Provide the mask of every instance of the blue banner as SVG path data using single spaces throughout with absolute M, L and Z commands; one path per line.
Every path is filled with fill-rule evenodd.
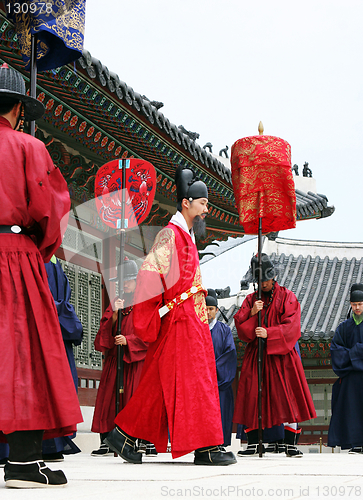
M 82 54 L 84 40 L 85 18 L 85 8 L 86 0 L 49 0 L 44 2 L 32 0 L 25 1 L 9 0 L 5 3 L 7 15 L 14 23 L 26 69 L 30 69 L 31 43 L 31 34 L 37 34 L 37 71 L 43 71 L 57 68 L 78 59 Z

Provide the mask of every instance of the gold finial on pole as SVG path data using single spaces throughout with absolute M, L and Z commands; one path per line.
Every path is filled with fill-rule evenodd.
M 258 127 L 258 129 L 259 135 L 263 135 L 264 129 L 262 122 L 260 120 Z

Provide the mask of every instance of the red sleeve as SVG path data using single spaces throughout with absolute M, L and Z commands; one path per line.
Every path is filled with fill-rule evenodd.
M 134 300 L 135 301 L 133 318 L 134 326 L 134 333 L 145 342 L 153 342 L 157 339 L 161 325 L 161 319 L 159 314 L 159 310 L 163 305 L 163 301 L 164 283 L 167 289 L 174 285 L 177 281 L 179 277 L 179 267 L 176 247 L 175 246 L 175 235 L 172 229 L 166 227 L 158 233 L 153 246 L 150 252 L 146 258 L 138 274 Z
M 290 291 L 286 289 L 286 295 L 282 304 L 278 305 L 273 303 L 275 308 L 278 307 L 279 324 L 276 326 L 269 326 L 267 329 L 267 334 L 266 351 L 268 355 L 284 355 L 291 351 L 294 347 L 301 335 L 300 316 L 300 305 L 295 295 Z M 283 311 L 279 314 L 280 310 Z
M 135 334 L 131 333 L 132 334 L 127 335 L 127 344 L 124 348 L 124 361 L 127 363 L 139 362 L 145 359 L 148 347 L 148 343 L 143 342 L 140 338 L 138 338 Z
M 55 167 L 51 158 L 43 143 L 33 138 L 25 143 L 25 169 L 28 203 L 28 210 L 29 216 L 35 220 L 40 227 L 42 235 L 37 244 L 45 262 L 49 261 L 51 257 L 62 242 L 62 238 L 67 226 L 68 218 L 70 207 L 70 198 L 67 184 L 62 175 L 59 169 Z
M 237 330 L 238 336 L 241 340 L 249 343 L 254 341 L 256 338 L 255 330 L 258 325 L 257 318 L 257 314 L 251 317 L 250 314 L 254 302 L 253 298 L 254 294 L 251 294 L 246 297 L 240 309 L 234 317 L 235 325 Z
M 134 332 L 137 336 L 145 342 L 153 342 L 157 339 L 161 324 L 161 319 L 159 313 L 159 308 L 163 305 L 161 293 L 157 294 L 155 290 L 155 294 L 151 299 L 139 302 L 134 305 L 134 314 L 133 316 Z M 135 296 L 135 300 L 138 300 L 139 294 L 144 295 L 145 288 L 151 287 L 155 289 L 157 285 L 156 281 L 161 279 L 149 272 L 140 270 L 137 279 L 137 286 Z
M 103 352 L 111 349 L 115 346 L 115 342 L 113 334 L 112 321 L 113 309 L 111 304 L 110 304 L 101 319 L 100 326 L 99 330 L 94 341 L 94 346 L 97 351 Z

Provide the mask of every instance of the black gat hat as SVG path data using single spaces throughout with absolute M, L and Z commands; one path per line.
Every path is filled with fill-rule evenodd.
M 281 265 L 273 263 L 265 253 L 261 253 L 262 282 L 267 281 L 274 279 L 278 275 L 281 270 Z M 250 267 L 243 280 L 249 283 L 257 283 L 259 278 L 259 274 L 258 255 L 254 255 L 251 260 Z
M 5 100 L 5 98 L 12 98 L 21 101 L 24 105 L 24 118 L 28 121 L 32 121 L 40 118 L 44 113 L 45 109 L 43 104 L 36 99 L 26 95 L 25 81 L 19 72 L 12 68 L 9 68 L 5 62 L 0 68 L 0 100 Z
M 138 271 L 138 267 L 135 261 L 133 260 L 127 259 L 129 258 L 125 256 L 123 265 L 124 277 L 124 281 L 135 280 L 137 277 Z
M 210 289 L 208 288 L 207 290 L 208 294 L 206 298 L 206 306 L 213 306 L 218 308 L 218 303 L 216 293 L 214 289 Z
M 176 171 L 175 176 L 175 181 L 177 189 L 177 201 L 180 202 L 185 198 L 192 202 L 194 199 L 203 198 L 208 198 L 208 190 L 206 184 L 197 177 L 192 169 L 179 166 Z
M 352 285 L 350 293 L 350 302 L 363 302 L 363 284 L 357 283 Z

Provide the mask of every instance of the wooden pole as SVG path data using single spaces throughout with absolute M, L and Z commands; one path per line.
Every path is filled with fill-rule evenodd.
M 126 199 L 125 201 L 126 185 L 126 159 L 121 159 L 118 167 L 122 169 L 122 183 L 121 206 L 121 210 L 120 255 L 120 259 L 118 265 L 118 294 L 121 299 L 123 299 L 124 283 L 124 259 L 125 237 L 125 207 Z M 120 395 L 124 393 L 124 378 L 123 355 L 123 346 L 117 344 L 117 364 L 116 387 L 116 416 L 120 410 Z M 116 335 L 121 335 L 122 311 L 123 308 L 119 308 L 118 313 L 117 326 Z
M 258 343 L 258 412 L 258 450 L 260 459 L 263 455 L 262 450 L 263 445 L 262 412 L 262 377 L 263 355 L 264 340 L 259 336 Z M 262 218 L 259 212 L 258 240 L 258 297 L 257 295 L 258 300 L 262 300 Z M 258 311 L 258 327 L 262 327 L 262 315 L 261 311 Z M 264 128 L 261 120 L 258 127 L 259 135 L 263 135 Z M 259 198 L 259 211 L 261 203 Z
M 262 450 L 263 433 L 262 424 L 262 375 L 263 355 L 263 351 L 264 341 L 260 336 L 258 339 L 258 367 L 257 365 L 258 373 L 258 450 L 260 459 L 263 455 Z M 262 231 L 262 219 L 263 218 L 259 217 L 258 240 L 258 290 L 257 299 L 262 301 Z M 261 311 L 258 311 L 258 327 L 262 327 L 262 315 Z
M 30 91 L 29 93 L 31 98 L 36 98 L 36 92 L 37 70 L 37 35 L 33 34 L 31 36 L 31 48 L 30 71 Z M 30 135 L 35 136 L 35 121 L 30 121 Z

